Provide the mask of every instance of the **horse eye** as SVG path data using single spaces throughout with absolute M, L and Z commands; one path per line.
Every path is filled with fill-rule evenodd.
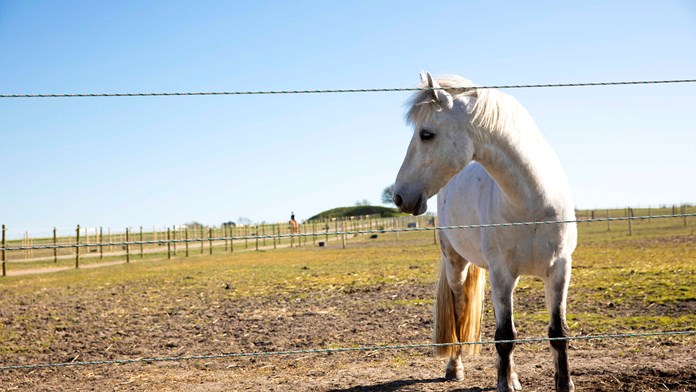
M 435 136 L 436 135 L 432 132 L 428 130 L 424 129 L 422 129 L 419 134 L 421 140 L 423 141 L 427 141 L 433 139 Z

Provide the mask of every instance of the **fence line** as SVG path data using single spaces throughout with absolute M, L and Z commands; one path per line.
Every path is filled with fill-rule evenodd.
M 17 370 L 31 370 L 35 369 L 80 366 L 113 365 L 136 363 L 178 361 L 212 359 L 269 356 L 318 354 L 388 350 L 398 350 L 428 348 L 451 346 L 480 345 L 487 345 L 505 343 L 529 343 L 548 342 L 560 340 L 568 341 L 577 340 L 617 339 L 668 336 L 686 336 L 696 334 L 696 329 L 686 331 L 674 331 L 639 333 L 630 333 L 576 336 L 567 337 L 514 339 L 510 340 L 491 340 L 472 342 L 444 343 L 430 343 L 399 345 L 384 345 L 353 347 L 348 347 L 313 349 L 263 352 L 235 353 L 188 356 L 162 357 L 110 360 L 63 362 L 59 363 L 48 363 L 25 365 L 17 365 L 1 366 L 0 371 Z
M 681 213 L 675 214 L 616 217 L 563 220 L 536 221 L 501 223 L 421 227 L 359 230 L 361 229 L 328 232 L 332 235 L 348 235 L 412 232 L 438 230 L 494 228 L 554 224 L 587 223 L 596 222 L 629 221 L 655 219 L 678 218 L 696 217 L 696 213 Z M 60 245 L 44 245 L 10 246 L 0 247 L 0 251 L 14 251 L 36 249 L 49 249 L 78 248 L 121 245 L 169 244 L 212 241 L 235 240 L 249 240 L 319 236 L 325 235 L 326 232 L 317 231 L 313 232 L 281 234 L 257 235 L 210 237 L 175 239 L 136 241 L 102 242 L 92 243 L 79 243 L 79 236 L 77 243 Z
M 0 94 L 0 98 L 64 98 L 87 97 L 142 97 L 165 96 L 205 96 L 228 95 L 259 95 L 302 94 L 349 93 L 394 92 L 402 92 L 428 90 L 433 88 L 410 87 L 408 88 L 374 88 L 340 89 L 277 90 L 255 91 L 221 91 L 199 92 L 155 92 L 133 93 L 72 93 L 50 94 Z M 534 88 L 577 87 L 638 85 L 692 83 L 696 82 L 696 79 L 671 79 L 669 80 L 651 80 L 629 81 L 597 82 L 542 84 L 493 85 L 468 87 L 458 87 L 459 90 L 480 89 L 511 89 Z

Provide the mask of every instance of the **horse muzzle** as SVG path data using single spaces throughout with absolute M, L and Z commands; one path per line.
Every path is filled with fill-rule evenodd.
M 395 193 L 394 200 L 395 205 L 399 208 L 401 212 L 409 213 L 413 215 L 421 215 L 427 211 L 427 198 L 420 194 L 418 198 L 412 197 L 405 197 L 399 193 Z

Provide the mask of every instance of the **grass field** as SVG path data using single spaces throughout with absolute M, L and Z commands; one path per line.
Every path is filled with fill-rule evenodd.
M 432 325 L 431 312 L 439 251 L 431 232 L 400 234 L 384 234 L 373 240 L 360 236 L 350 239 L 346 250 L 336 240 L 324 248 L 311 247 L 169 259 L 154 256 L 142 262 L 45 274 L 8 277 L 0 280 L 0 365 L 267 351 L 388 344 L 428 343 Z M 467 379 L 462 383 L 441 383 L 444 360 L 433 358 L 428 350 L 415 350 L 173 362 L 0 372 L 0 382 L 6 390 L 157 390 L 434 390 L 486 390 L 494 385 L 493 348 L 487 345 L 482 355 L 466 363 Z M 605 222 L 580 224 L 579 245 L 575 253 L 568 308 L 571 335 L 696 329 L 696 217 L 685 226 L 681 218 L 633 222 L 633 236 L 627 236 L 627 222 L 612 222 L 610 232 Z M 571 359 L 578 390 L 692 390 L 696 388 L 695 339 L 688 336 L 612 341 L 572 342 Z M 523 276 L 516 291 L 516 324 L 521 337 L 545 337 L 547 318 L 540 281 Z M 524 390 L 550 390 L 553 366 L 545 344 L 529 344 L 516 348 Z M 494 331 L 492 310 L 488 301 L 484 322 L 484 339 L 491 339 Z

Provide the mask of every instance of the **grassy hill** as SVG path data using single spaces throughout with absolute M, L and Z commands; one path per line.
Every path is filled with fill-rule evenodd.
M 381 217 L 395 217 L 404 215 L 394 208 L 391 208 L 379 206 L 352 206 L 350 207 L 341 207 L 327 210 L 309 218 L 309 220 L 316 220 L 355 216 L 374 215 L 378 215 Z

